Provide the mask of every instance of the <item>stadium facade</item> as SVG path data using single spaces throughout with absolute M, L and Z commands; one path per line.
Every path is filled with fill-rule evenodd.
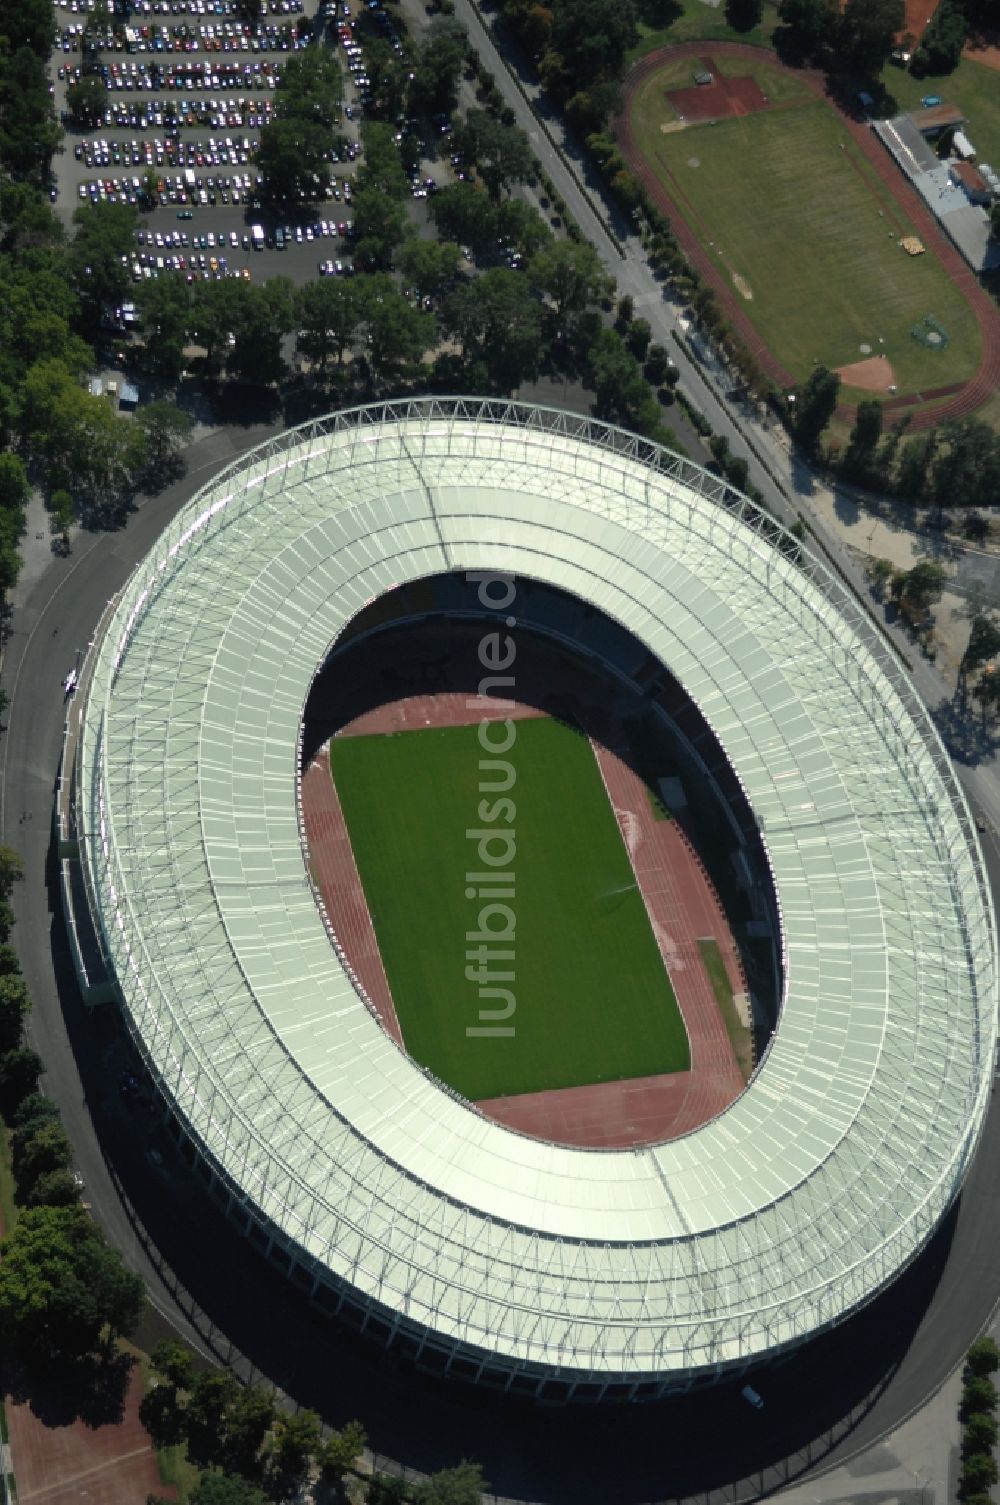
M 88 659 L 65 766 L 64 879 L 80 981 L 96 995 L 101 965 L 186 1151 L 232 1219 L 308 1296 L 433 1368 L 545 1398 L 640 1399 L 742 1371 L 808 1339 L 871 1301 L 926 1244 L 959 1191 L 982 1128 L 994 1070 L 997 1004 L 995 923 L 975 831 L 947 756 L 906 675 L 859 603 L 815 557 L 717 477 L 638 438 L 579 417 L 508 402 L 430 399 L 372 406 L 311 423 L 259 448 L 217 476 L 173 520 L 111 607 Z M 673 671 L 720 742 L 762 830 L 780 912 L 783 994 L 777 1032 L 749 1087 L 721 1116 L 678 1141 L 624 1151 L 586 1151 L 525 1138 L 481 1117 L 402 1053 L 374 1020 L 330 936 L 308 876 L 296 781 L 303 712 L 314 677 L 359 610 L 406 581 L 469 571 L 502 572 L 550 585 L 593 605 Z M 98 941 L 99 961 L 82 938 L 85 908 Z

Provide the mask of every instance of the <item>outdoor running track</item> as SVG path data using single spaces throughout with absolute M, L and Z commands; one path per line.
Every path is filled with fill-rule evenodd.
M 926 247 L 937 257 L 972 307 L 983 335 L 980 367 L 969 381 L 957 388 L 951 386 L 883 401 L 886 411 L 905 409 L 938 397 L 947 399 L 937 406 L 913 413 L 911 428 L 916 431 L 973 413 L 1000 388 L 1000 314 L 975 275 L 949 241 L 928 208 L 865 123 L 851 118 L 829 94 L 824 76 L 817 71 L 785 68 L 774 51 L 745 43 L 701 41 L 657 49 L 637 62 L 624 79 L 625 106 L 616 126 L 621 153 L 634 175 L 642 181 L 651 199 L 668 218 L 677 241 L 704 280 L 717 295 L 736 331 L 769 377 L 783 389 L 796 385 L 793 377 L 770 353 L 726 278 L 712 262 L 678 204 L 636 144 L 631 127 L 631 104 L 637 86 L 671 58 L 694 56 L 710 68 L 712 59 L 720 56 L 751 57 L 788 73 L 835 109 L 845 129 L 912 222 Z M 857 409 L 843 405 L 837 415 L 845 421 L 853 421 Z
M 558 1142 L 595 1147 L 622 1147 L 679 1137 L 716 1115 L 738 1095 L 744 1084 L 697 945 L 698 939 L 711 936 L 717 941 L 735 991 L 747 991 L 739 957 L 720 902 L 695 851 L 676 821 L 654 819 L 644 784 L 622 757 L 592 737 L 592 742 L 685 1023 L 691 1050 L 690 1071 L 483 1101 L 476 1106 L 488 1116 L 522 1132 Z M 387 1032 L 401 1045 L 402 1037 L 329 765 L 327 745 L 319 751 L 302 776 L 302 806 L 312 875 L 339 943 Z M 530 706 L 480 700 L 471 714 L 466 694 L 441 692 L 391 701 L 351 722 L 339 735 L 359 735 L 545 714 Z

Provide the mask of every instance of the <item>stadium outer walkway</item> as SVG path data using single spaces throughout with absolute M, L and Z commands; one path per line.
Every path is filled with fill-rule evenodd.
M 709 257 L 678 203 L 647 161 L 633 137 L 630 122 L 632 95 L 641 82 L 668 60 L 688 56 L 707 63 L 718 56 L 751 57 L 790 74 L 837 112 L 840 122 L 901 207 L 929 251 L 935 254 L 974 312 L 983 336 L 979 369 L 956 391 L 948 387 L 883 401 L 885 412 L 899 418 L 923 403 L 946 397 L 939 405 L 920 408 L 912 414 L 911 432 L 972 414 L 1000 388 L 1000 320 L 995 305 L 923 201 L 874 136 L 868 124 L 846 113 L 829 93 L 823 74 L 815 70 L 786 68 L 773 50 L 736 42 L 709 42 L 702 40 L 657 49 L 637 61 L 624 80 L 625 104 L 616 126 L 618 145 L 631 172 L 642 182 L 654 204 L 669 218 L 675 238 L 706 284 L 715 292 L 732 325 L 767 375 L 782 389 L 797 385 L 791 374 L 771 353 L 728 282 Z M 841 404 L 836 413 L 843 422 L 853 422 L 857 408 Z
M 719 899 L 691 843 L 675 821 L 654 818 L 644 783 L 623 758 L 592 735 L 591 741 L 684 1021 L 692 1054 L 689 1071 L 484 1100 L 475 1106 L 489 1117 L 523 1133 L 561 1143 L 598 1148 L 620 1148 L 677 1138 L 717 1115 L 742 1092 L 744 1083 L 697 945 L 699 938 L 716 939 L 734 992 L 747 991 L 738 954 Z M 333 928 L 349 962 L 388 1033 L 401 1045 L 402 1036 L 343 816 L 331 776 L 328 744 L 319 750 L 303 774 L 302 805 L 311 870 Z M 480 698 L 472 706 L 464 693 L 438 692 L 392 700 L 353 719 L 339 735 L 367 735 L 542 714 L 536 707 Z

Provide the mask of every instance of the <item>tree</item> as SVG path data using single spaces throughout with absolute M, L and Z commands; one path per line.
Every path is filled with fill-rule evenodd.
M 2 22 L 3 32 L 7 46 L 12 52 L 21 47 L 27 47 L 41 59 L 48 60 L 52 46 L 53 17 L 51 0 L 17 0 L 17 4 L 7 4 L 3 6 Z
M 26 985 L 18 972 L 0 976 L 0 1052 L 14 1048 L 20 1041 L 24 1019 L 30 1007 L 30 1000 Z
M 30 493 L 30 484 L 25 466 L 19 457 L 9 452 L 0 453 L 0 509 L 11 511 L 21 510 L 26 506 Z
M 436 329 L 433 317 L 416 309 L 403 297 L 392 278 L 384 273 L 375 273 L 363 279 L 359 285 L 361 320 L 366 333 L 368 359 L 373 378 L 377 381 L 390 380 L 403 369 L 414 365 L 435 342 Z
M 131 1332 L 138 1322 L 144 1299 L 143 1281 L 126 1269 L 119 1256 L 105 1242 L 95 1223 L 80 1207 L 40 1207 L 23 1210 L 12 1233 L 3 1240 L 0 1264 L 0 1330 L 4 1342 L 35 1362 L 80 1356 L 93 1352 L 103 1337 L 110 1341 Z
M 465 362 L 481 367 L 491 391 L 508 393 L 535 375 L 541 360 L 543 344 L 540 306 L 524 278 L 505 268 L 493 268 L 473 283 L 458 289 L 447 298 L 441 309 L 441 326 L 459 341 Z
M 839 12 L 836 0 L 779 0 L 778 13 L 780 25 L 773 34 L 774 46 L 784 61 L 801 63 L 812 60 L 822 62 L 828 57 L 836 37 Z
M 60 488 L 52 492 L 47 505 L 50 516 L 50 532 L 60 538 L 64 552 L 69 552 L 70 543 L 69 532 L 76 520 L 76 512 L 72 496 L 67 490 Z
M 21 881 L 23 876 L 22 858 L 14 849 L 4 845 L 0 845 L 0 898 L 6 900 L 10 898 L 15 884 Z
M 0 161 L 16 179 L 29 180 L 40 186 L 49 179 L 52 156 L 58 148 L 62 133 L 55 120 L 49 89 L 47 70 L 48 57 L 41 58 L 27 45 L 0 54 Z M 12 6 L 4 7 L 5 16 Z
M 142 1397 L 139 1406 L 139 1418 L 157 1449 L 168 1448 L 180 1443 L 185 1439 L 186 1427 L 185 1409 L 175 1388 L 168 1383 L 154 1382 Z
M 438 15 L 432 18 L 423 35 L 415 55 L 411 96 L 416 107 L 430 113 L 451 111 L 455 105 L 457 86 L 465 56 L 468 40 L 464 27 L 452 17 Z
M 35 1093 L 44 1068 L 41 1058 L 32 1050 L 24 1045 L 0 1055 L 0 1112 L 7 1119 L 27 1097 Z
M 979 680 L 972 692 L 980 706 L 984 726 L 990 714 L 995 715 L 1000 705 L 1000 675 L 986 672 Z M 996 1405 L 996 1392 L 990 1380 L 984 1377 L 978 1377 L 969 1382 L 963 1393 L 963 1409 L 976 1410 L 986 1410 L 988 1402 L 994 1409 Z M 991 1392 L 993 1401 L 988 1400 Z M 990 1387 L 988 1391 L 983 1387 Z
M 988 1491 L 997 1483 L 1000 1476 L 995 1458 L 990 1453 L 975 1453 L 967 1456 L 963 1459 L 960 1476 L 959 1491 L 962 1496 Z
M 498 237 L 513 247 L 529 260 L 545 245 L 553 240 L 552 232 L 542 217 L 534 207 L 517 198 L 510 198 L 500 202 L 496 208 L 496 229 Z
M 947 577 L 946 569 L 935 560 L 921 559 L 908 571 L 897 577 L 899 601 L 918 613 L 924 613 L 940 599 Z
M 991 506 L 1000 488 L 1000 441 L 989 426 L 972 417 L 946 422 L 937 433 L 938 443 L 936 447 L 931 475 L 931 496 L 938 506 Z
M 356 178 L 356 187 L 358 191 L 374 190 L 394 199 L 405 200 L 409 192 L 409 186 L 392 125 L 377 121 L 364 121 L 361 128 L 361 138 L 364 155 L 364 160 Z
M 35 1184 L 42 1176 L 55 1171 L 69 1170 L 72 1163 L 72 1149 L 61 1123 L 55 1121 L 38 1126 L 31 1132 L 15 1136 L 13 1146 L 13 1166 L 19 1198 L 27 1198 Z
M 340 1431 L 333 1433 L 323 1444 L 317 1454 L 317 1461 L 324 1482 L 339 1483 L 347 1472 L 353 1468 L 367 1443 L 367 1436 L 364 1428 L 357 1420 L 349 1421 Z
M 355 262 L 369 268 L 384 269 L 390 266 L 394 249 L 404 237 L 407 223 L 405 209 L 402 203 L 374 189 L 365 189 L 354 195 Z
M 153 1367 L 166 1383 L 178 1390 L 190 1390 L 194 1383 L 195 1375 L 193 1354 L 182 1342 L 167 1339 L 158 1343 L 150 1353 L 150 1360 Z
M 554 0 L 551 46 L 549 67 L 542 66 L 543 79 L 564 100 L 599 81 L 621 79 L 628 50 L 637 40 L 638 32 L 635 8 L 629 0 Z
M 646 319 L 634 318 L 624 336 L 626 347 L 638 362 L 644 362 L 651 338 L 651 327 Z
M 365 1497 L 366 1505 L 402 1505 L 406 1498 L 406 1488 L 403 1480 L 399 1477 L 375 1472 L 367 1482 Z
M 302 1475 L 320 1444 L 321 1436 L 321 1425 L 319 1416 L 311 1410 L 302 1410 L 292 1414 L 280 1414 L 275 1421 L 270 1461 L 273 1474 L 281 1481 L 296 1479 Z
M 964 1425 L 964 1433 L 962 1441 L 963 1451 L 971 1453 L 989 1453 L 996 1447 L 998 1429 L 996 1417 L 988 1413 L 977 1413 L 968 1417 Z
M 879 599 L 883 599 L 886 591 L 896 574 L 896 568 L 892 561 L 882 558 L 872 560 L 867 572 L 872 582 L 874 592 Z
M 763 5 L 762 0 L 726 0 L 725 15 L 727 23 L 733 30 L 741 33 L 750 31 L 761 23 L 763 12 Z
M 227 1442 L 226 1433 L 228 1415 L 239 1393 L 238 1382 L 228 1370 L 217 1370 L 198 1374 L 191 1386 L 184 1415 L 188 1456 L 197 1467 L 208 1468 L 223 1461 Z
M 458 1466 L 435 1473 L 412 1493 L 413 1505 L 480 1505 L 482 1496 L 487 1488 L 480 1465 L 463 1460 Z
M 902 447 L 898 467 L 896 490 L 901 497 L 913 501 L 922 500 L 926 495 L 931 479 L 933 458 L 940 442 L 940 435 L 938 429 L 932 429 L 913 438 Z
M 819 444 L 820 435 L 835 412 L 839 396 L 840 377 L 823 366 L 817 366 L 796 395 L 793 431 L 802 449 L 808 454 L 814 454 Z
M 527 181 L 533 173 L 534 156 L 526 134 L 519 127 L 505 125 L 493 115 L 481 109 L 470 109 L 455 133 L 456 148 L 470 163 L 474 164 L 493 201 L 498 202 L 503 191 L 509 191 L 512 185 Z
M 225 1457 L 227 1466 L 248 1477 L 253 1477 L 259 1466 L 261 1450 L 274 1421 L 275 1411 L 273 1396 L 257 1385 L 241 1389 L 234 1400 L 227 1418 Z
M 958 65 L 968 33 L 968 25 L 962 5 L 952 0 L 943 0 L 932 16 L 911 59 L 911 70 L 918 78 L 928 73 L 938 75 L 951 73 Z
M 453 242 L 421 239 L 414 236 L 405 242 L 397 258 L 399 267 L 406 281 L 413 286 L 420 297 L 438 297 L 455 282 L 461 254 L 459 246 Z
M 183 472 L 183 451 L 192 426 L 191 416 L 167 401 L 156 401 L 138 409 L 135 420 L 145 436 L 147 460 L 147 476 L 154 480 L 176 476 Z
M 76 231 L 71 248 L 77 286 L 92 324 L 98 324 L 104 308 L 118 305 L 130 286 L 129 267 L 138 220 L 136 210 L 127 204 L 101 201 L 94 205 L 78 208 L 73 217 Z
M 268 1505 L 267 1497 L 259 1487 L 243 1477 L 212 1472 L 204 1472 L 189 1497 L 191 1505 Z
M 628 352 L 620 335 L 614 330 L 602 328 L 588 354 L 588 384 L 595 393 L 594 414 L 605 420 L 644 434 L 652 434 L 659 425 L 659 409 L 636 359 Z
M 18 1200 L 21 1205 L 29 1207 L 44 1206 L 59 1206 L 66 1207 L 76 1205 L 80 1202 L 80 1187 L 70 1171 L 63 1169 L 45 1173 L 38 1178 L 26 1196 L 19 1195 Z
M 103 124 L 107 105 L 107 87 L 102 77 L 95 73 L 84 73 L 81 77 L 68 85 L 66 92 L 66 105 L 73 125 L 82 130 L 94 130 Z
M 194 284 L 191 305 L 189 335 L 192 340 L 204 347 L 209 368 L 216 366 L 226 346 L 228 335 L 235 330 L 242 317 L 242 306 L 248 285 L 241 280 L 227 278 L 220 280 L 202 281 Z
M 967 1364 L 970 1374 L 974 1376 L 992 1376 L 1000 1367 L 1000 1349 L 994 1339 L 988 1336 L 984 1336 L 977 1339 L 970 1348 L 967 1355 Z M 1000 629 L 994 621 L 980 614 L 974 619 L 973 628 L 974 636 L 977 623 L 984 622 L 991 630 L 1000 639 Z M 1000 650 L 1000 641 L 996 646 L 991 648 L 979 661 L 984 661 Z
M 972 619 L 969 642 L 960 664 L 960 674 L 963 679 L 1000 653 L 1000 625 L 992 615 L 979 611 Z M 994 1373 L 997 1367 L 996 1349 L 994 1344 L 991 1362 L 987 1363 L 987 1350 L 981 1352 L 975 1344 L 977 1358 L 973 1360 L 973 1350 L 970 1350 L 968 1361 L 971 1373 L 975 1375 Z M 989 1344 L 993 1340 L 978 1340 Z
M 895 44 L 896 36 L 904 30 L 906 19 L 904 0 L 845 0 L 837 30 L 838 61 L 845 61 L 855 72 L 870 78 L 877 77 L 886 63 Z
M 19 1136 L 28 1136 L 44 1124 L 60 1121 L 59 1109 L 52 1100 L 39 1092 L 32 1094 L 22 1102 L 12 1116 L 11 1125 L 15 1140 Z
M 22 421 L 32 454 L 45 465 L 50 485 L 55 489 L 73 486 L 75 490 L 100 499 L 102 505 L 129 494 L 146 462 L 143 431 L 128 418 L 116 414 L 107 399 L 85 391 L 61 362 L 47 359 L 34 364 L 27 373 L 22 387 Z
M 332 356 L 340 366 L 355 337 L 362 318 L 358 279 L 328 278 L 308 282 L 297 291 L 297 327 L 296 350 L 323 372 Z
M 289 53 L 284 61 L 279 81 L 274 94 L 275 116 L 281 120 L 292 120 L 317 124 L 329 135 L 340 122 L 343 93 L 343 75 L 336 54 L 330 49 L 322 47 L 308 47 Z
M 553 240 L 538 251 L 529 264 L 528 277 L 532 286 L 551 302 L 558 322 L 597 304 L 608 289 L 609 278 L 593 245 L 588 241 L 567 240 Z
M 256 166 L 264 181 L 260 191 L 263 202 L 276 211 L 313 206 L 328 195 L 330 174 L 327 158 L 330 142 L 328 133 L 318 122 L 275 118 L 262 127 L 255 155 Z
M 365 48 L 365 63 L 369 84 L 367 92 L 366 112 L 371 119 L 386 119 L 395 121 L 403 111 L 410 80 L 411 66 L 410 48 L 406 47 L 398 55 L 386 39 L 378 36 L 368 39 Z
M 854 423 L 843 458 L 842 469 L 847 476 L 862 480 L 870 473 L 874 456 L 882 434 L 883 414 L 882 404 L 876 399 L 866 398 L 859 402 Z
M 191 294 L 188 284 L 180 277 L 158 277 L 141 283 L 135 296 L 145 338 L 145 360 L 149 369 L 171 381 L 176 379 L 183 368 L 184 354 L 191 311 Z
M 0 976 L 15 975 L 19 973 L 20 965 L 15 948 L 9 943 L 0 944 Z
M 477 252 L 496 242 L 497 235 L 497 211 L 486 194 L 469 183 L 462 182 L 446 187 L 429 200 L 429 213 L 441 237 L 461 245 L 467 244 Z

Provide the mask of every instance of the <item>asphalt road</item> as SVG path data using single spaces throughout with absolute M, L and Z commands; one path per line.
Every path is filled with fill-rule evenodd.
M 706 1398 L 682 1397 L 658 1407 L 603 1413 L 541 1411 L 415 1376 L 339 1327 L 321 1324 L 225 1224 L 192 1177 L 172 1158 L 160 1174 L 143 1157 L 159 1131 L 145 1109 L 126 1109 L 115 1091 L 115 1077 L 128 1056 L 112 1011 L 87 1016 L 76 996 L 58 916 L 49 827 L 62 724 L 61 678 L 88 641 L 105 603 L 196 483 L 266 431 L 225 432 L 194 446 L 189 479 L 143 506 L 119 534 L 82 536 L 68 560 L 54 559 L 17 610 L 2 679 L 11 702 L 2 753 L 2 838 L 25 854 L 25 880 L 15 896 L 18 947 L 34 1000 L 31 1039 L 47 1062 L 46 1088 L 60 1104 L 95 1215 L 149 1285 L 155 1303 L 204 1347 L 227 1353 L 218 1332 L 189 1322 L 139 1236 L 119 1191 L 119 1184 L 188 1292 L 258 1369 L 335 1422 L 359 1413 L 380 1450 L 422 1468 L 441 1466 L 462 1453 L 482 1459 L 496 1488 L 517 1498 L 562 1501 L 638 1500 L 712 1492 L 739 1480 L 729 1499 L 761 1494 L 864 1449 L 917 1407 L 956 1363 L 993 1308 L 1000 1213 L 994 1168 L 1000 1148 L 1000 1115 L 995 1106 L 959 1208 L 926 1255 L 868 1312 L 758 1379 L 768 1402 L 764 1413 L 751 1413 L 728 1387 Z M 736 453 L 748 453 L 742 435 L 748 431 L 782 482 L 778 486 L 751 453 L 751 474 L 776 510 L 788 513 L 786 494 L 806 512 L 813 480 L 741 416 L 738 427 L 684 350 L 670 344 L 677 317 L 632 247 L 623 262 L 576 184 L 547 144 L 497 58 L 497 80 L 531 130 L 545 166 L 619 283 L 679 362 L 683 385 Z M 966 775 L 971 793 L 1000 826 L 1000 806 L 994 768 L 972 750 Z M 933 667 L 915 662 L 917 686 L 932 706 L 945 692 Z M 467 0 L 455 3 L 488 57 L 492 43 L 479 37 Z M 998 853 L 990 836 L 986 854 L 995 891 Z
M 117 1077 L 131 1059 L 113 1008 L 88 1014 L 79 1001 L 61 927 L 50 824 L 63 714 L 60 680 L 87 642 L 109 597 L 197 484 L 268 430 L 229 431 L 193 446 L 189 478 L 141 507 L 119 534 L 82 536 L 69 559 L 53 559 L 16 611 L 4 669 L 4 687 L 12 699 L 2 753 L 2 838 L 24 854 L 25 878 L 15 896 L 18 947 L 34 1001 L 30 1038 L 47 1063 L 46 1089 L 61 1107 L 93 1209 L 112 1241 L 148 1282 L 155 1305 L 205 1350 L 229 1358 L 231 1341 L 246 1357 L 243 1373 L 264 1374 L 335 1423 L 361 1414 L 379 1450 L 423 1470 L 453 1462 L 460 1452 L 481 1459 L 496 1489 L 515 1498 L 573 1502 L 633 1501 L 712 1491 L 742 1480 L 728 1498 L 746 1498 L 838 1461 L 868 1445 L 917 1407 L 955 1365 L 992 1310 L 1000 1211 L 994 1168 L 1000 1151 L 1000 1111 L 991 1112 L 986 1137 L 957 1212 L 925 1256 L 870 1311 L 757 1379 L 768 1406 L 752 1413 L 729 1386 L 709 1396 L 601 1414 L 543 1410 L 418 1376 L 340 1326 L 324 1323 L 236 1236 L 174 1153 L 155 1116 L 143 1105 L 127 1106 L 116 1090 Z M 174 1274 L 163 1275 L 160 1256 L 147 1248 L 129 1211 L 130 1206 Z M 987 851 L 994 885 L 1000 876 L 994 842 Z M 166 1158 L 160 1171 L 145 1156 L 154 1145 Z M 191 1303 L 215 1319 L 188 1321 Z

